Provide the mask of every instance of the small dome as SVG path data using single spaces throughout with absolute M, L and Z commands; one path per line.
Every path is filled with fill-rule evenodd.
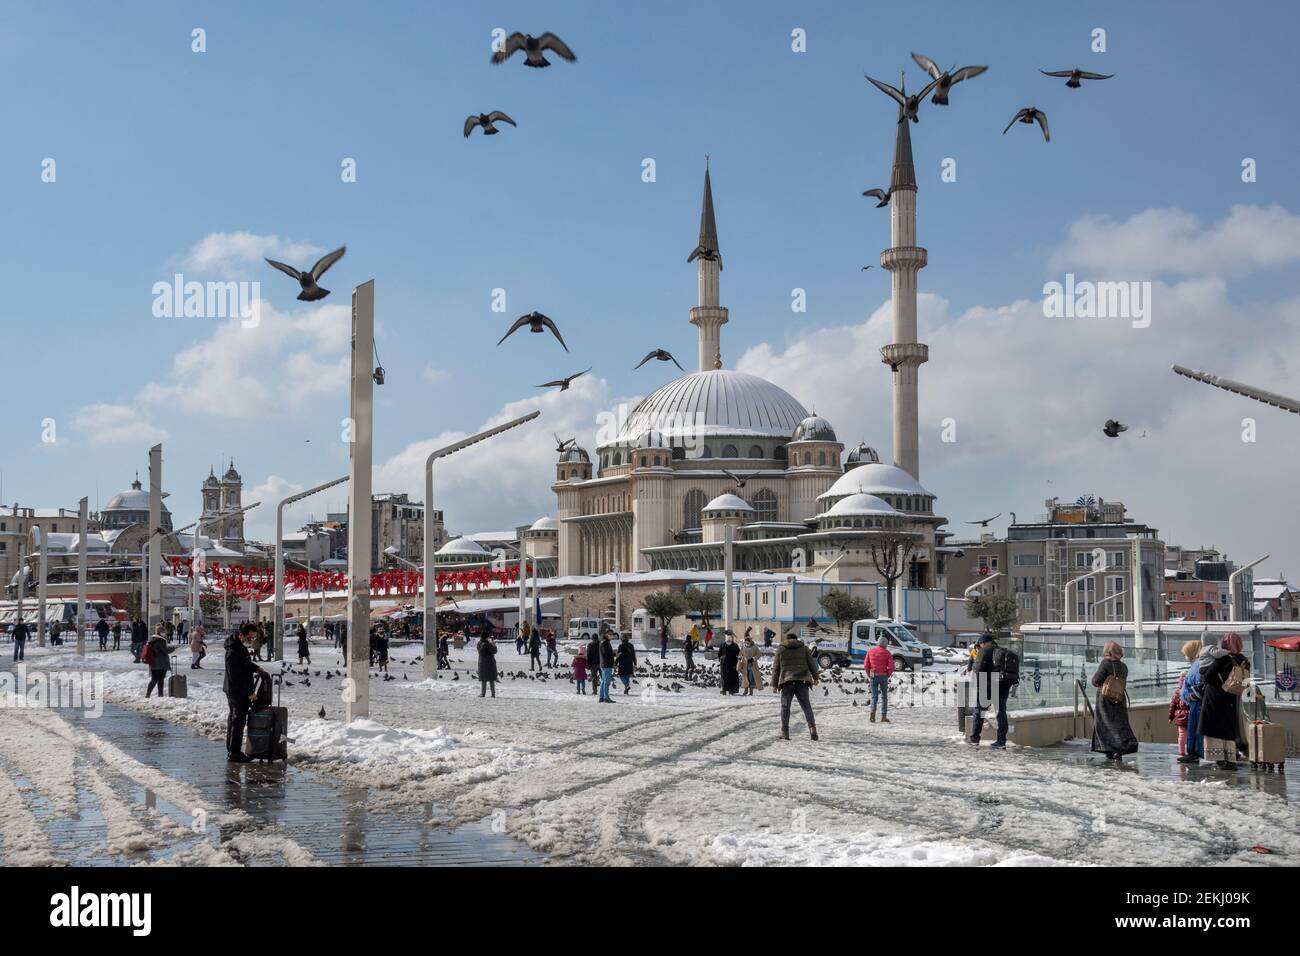
M 116 495 L 103 507 L 102 512 L 109 513 L 116 511 L 148 511 L 150 507 L 150 498 L 149 493 L 143 490 L 141 483 L 138 479 L 132 482 L 131 488 Z M 161 504 L 161 513 L 170 513 L 164 500 Z
M 833 442 L 838 441 L 833 428 L 827 420 L 819 416 L 813 415 L 802 420 L 795 428 L 792 434 L 791 441 L 820 441 Z
M 565 448 L 559 455 L 558 461 L 561 463 L 571 463 L 575 462 L 590 463 L 590 457 L 587 451 L 576 444 L 572 443 Z
M 558 531 L 559 525 L 557 518 L 545 516 L 538 519 L 531 525 L 529 530 L 533 532 L 541 532 Z
M 447 542 L 435 553 L 439 555 L 457 555 L 461 556 L 468 555 L 475 555 L 488 556 L 489 552 L 472 539 L 468 537 L 462 536 Z
M 880 498 L 870 494 L 858 493 L 849 496 L 839 501 L 820 517 L 874 516 L 903 517 L 903 515 Z
M 877 462 L 858 466 L 839 477 L 826 492 L 818 496 L 818 500 L 836 499 L 860 493 L 875 495 L 885 494 L 898 495 L 918 495 L 933 496 L 919 482 L 904 470 L 895 466 Z
M 702 514 L 720 511 L 739 511 L 752 513 L 754 509 L 745 501 L 735 494 L 725 493 L 710 501 L 702 510 Z
M 876 463 L 880 463 L 880 458 L 877 452 L 864 442 L 859 442 L 859 444 L 847 454 L 845 461 L 845 465 L 858 465 Z

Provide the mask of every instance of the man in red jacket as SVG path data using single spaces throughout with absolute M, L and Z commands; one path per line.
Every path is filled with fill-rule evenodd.
M 871 704 L 870 721 L 875 723 L 878 698 L 882 703 L 881 723 L 888 722 L 888 704 L 889 678 L 894 673 L 895 665 L 893 657 L 886 646 L 887 638 L 882 635 L 877 638 L 876 645 L 867 653 L 864 666 L 871 683 Z

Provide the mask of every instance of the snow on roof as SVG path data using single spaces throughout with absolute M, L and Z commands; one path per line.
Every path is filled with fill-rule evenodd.
M 840 500 L 826 512 L 818 517 L 840 517 L 864 515 L 901 517 L 903 515 L 877 496 L 864 493 L 857 493 Z
M 468 536 L 462 536 L 447 542 L 435 553 L 439 555 L 450 555 L 454 554 L 461 555 L 470 554 L 487 556 L 488 552 L 474 540 Z
M 860 493 L 873 494 L 931 495 L 917 480 L 901 468 L 879 462 L 860 465 L 845 473 L 825 492 L 819 496 L 819 500 L 834 498 Z
M 559 526 L 558 520 L 554 517 L 548 516 L 543 516 L 535 521 L 530 527 L 530 531 L 543 531 L 558 530 Z
M 755 509 L 737 495 L 730 493 L 725 493 L 716 497 L 704 507 L 703 512 L 716 511 L 740 511 L 751 512 Z

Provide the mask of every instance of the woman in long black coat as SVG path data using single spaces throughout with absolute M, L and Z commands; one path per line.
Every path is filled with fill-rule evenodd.
M 737 667 L 740 655 L 740 647 L 735 641 L 734 635 L 728 630 L 725 642 L 719 648 L 719 662 L 721 670 L 722 694 L 738 694 L 740 689 L 739 673 Z
M 497 666 L 495 660 L 497 649 L 494 639 L 488 634 L 479 639 L 477 646 L 478 658 L 478 674 L 481 685 L 481 697 L 485 697 L 490 686 L 491 696 L 495 699 L 495 683 L 497 679 Z
M 1224 682 L 1236 665 L 1243 664 L 1249 667 L 1247 659 L 1242 654 L 1242 640 L 1236 633 L 1228 633 L 1222 639 L 1219 647 L 1210 649 L 1201 659 L 1202 698 L 1200 708 L 1198 729 L 1202 739 L 1204 759 L 1215 761 L 1220 769 L 1236 770 L 1237 744 L 1241 737 L 1239 708 L 1241 695 L 1224 690 Z
M 1097 689 L 1094 731 L 1091 748 L 1093 752 L 1104 752 L 1109 760 L 1121 760 L 1123 755 L 1138 751 L 1138 742 L 1130 724 L 1127 695 L 1120 702 L 1112 702 L 1103 697 L 1100 690 L 1107 677 L 1114 676 L 1127 682 L 1127 665 L 1122 662 L 1123 650 L 1117 642 L 1111 641 L 1104 646 L 1102 661 L 1091 682 Z

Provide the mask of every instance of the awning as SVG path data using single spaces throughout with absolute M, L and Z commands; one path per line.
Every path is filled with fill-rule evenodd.
M 1300 635 L 1294 635 L 1266 640 L 1264 644 L 1285 651 L 1300 651 Z

